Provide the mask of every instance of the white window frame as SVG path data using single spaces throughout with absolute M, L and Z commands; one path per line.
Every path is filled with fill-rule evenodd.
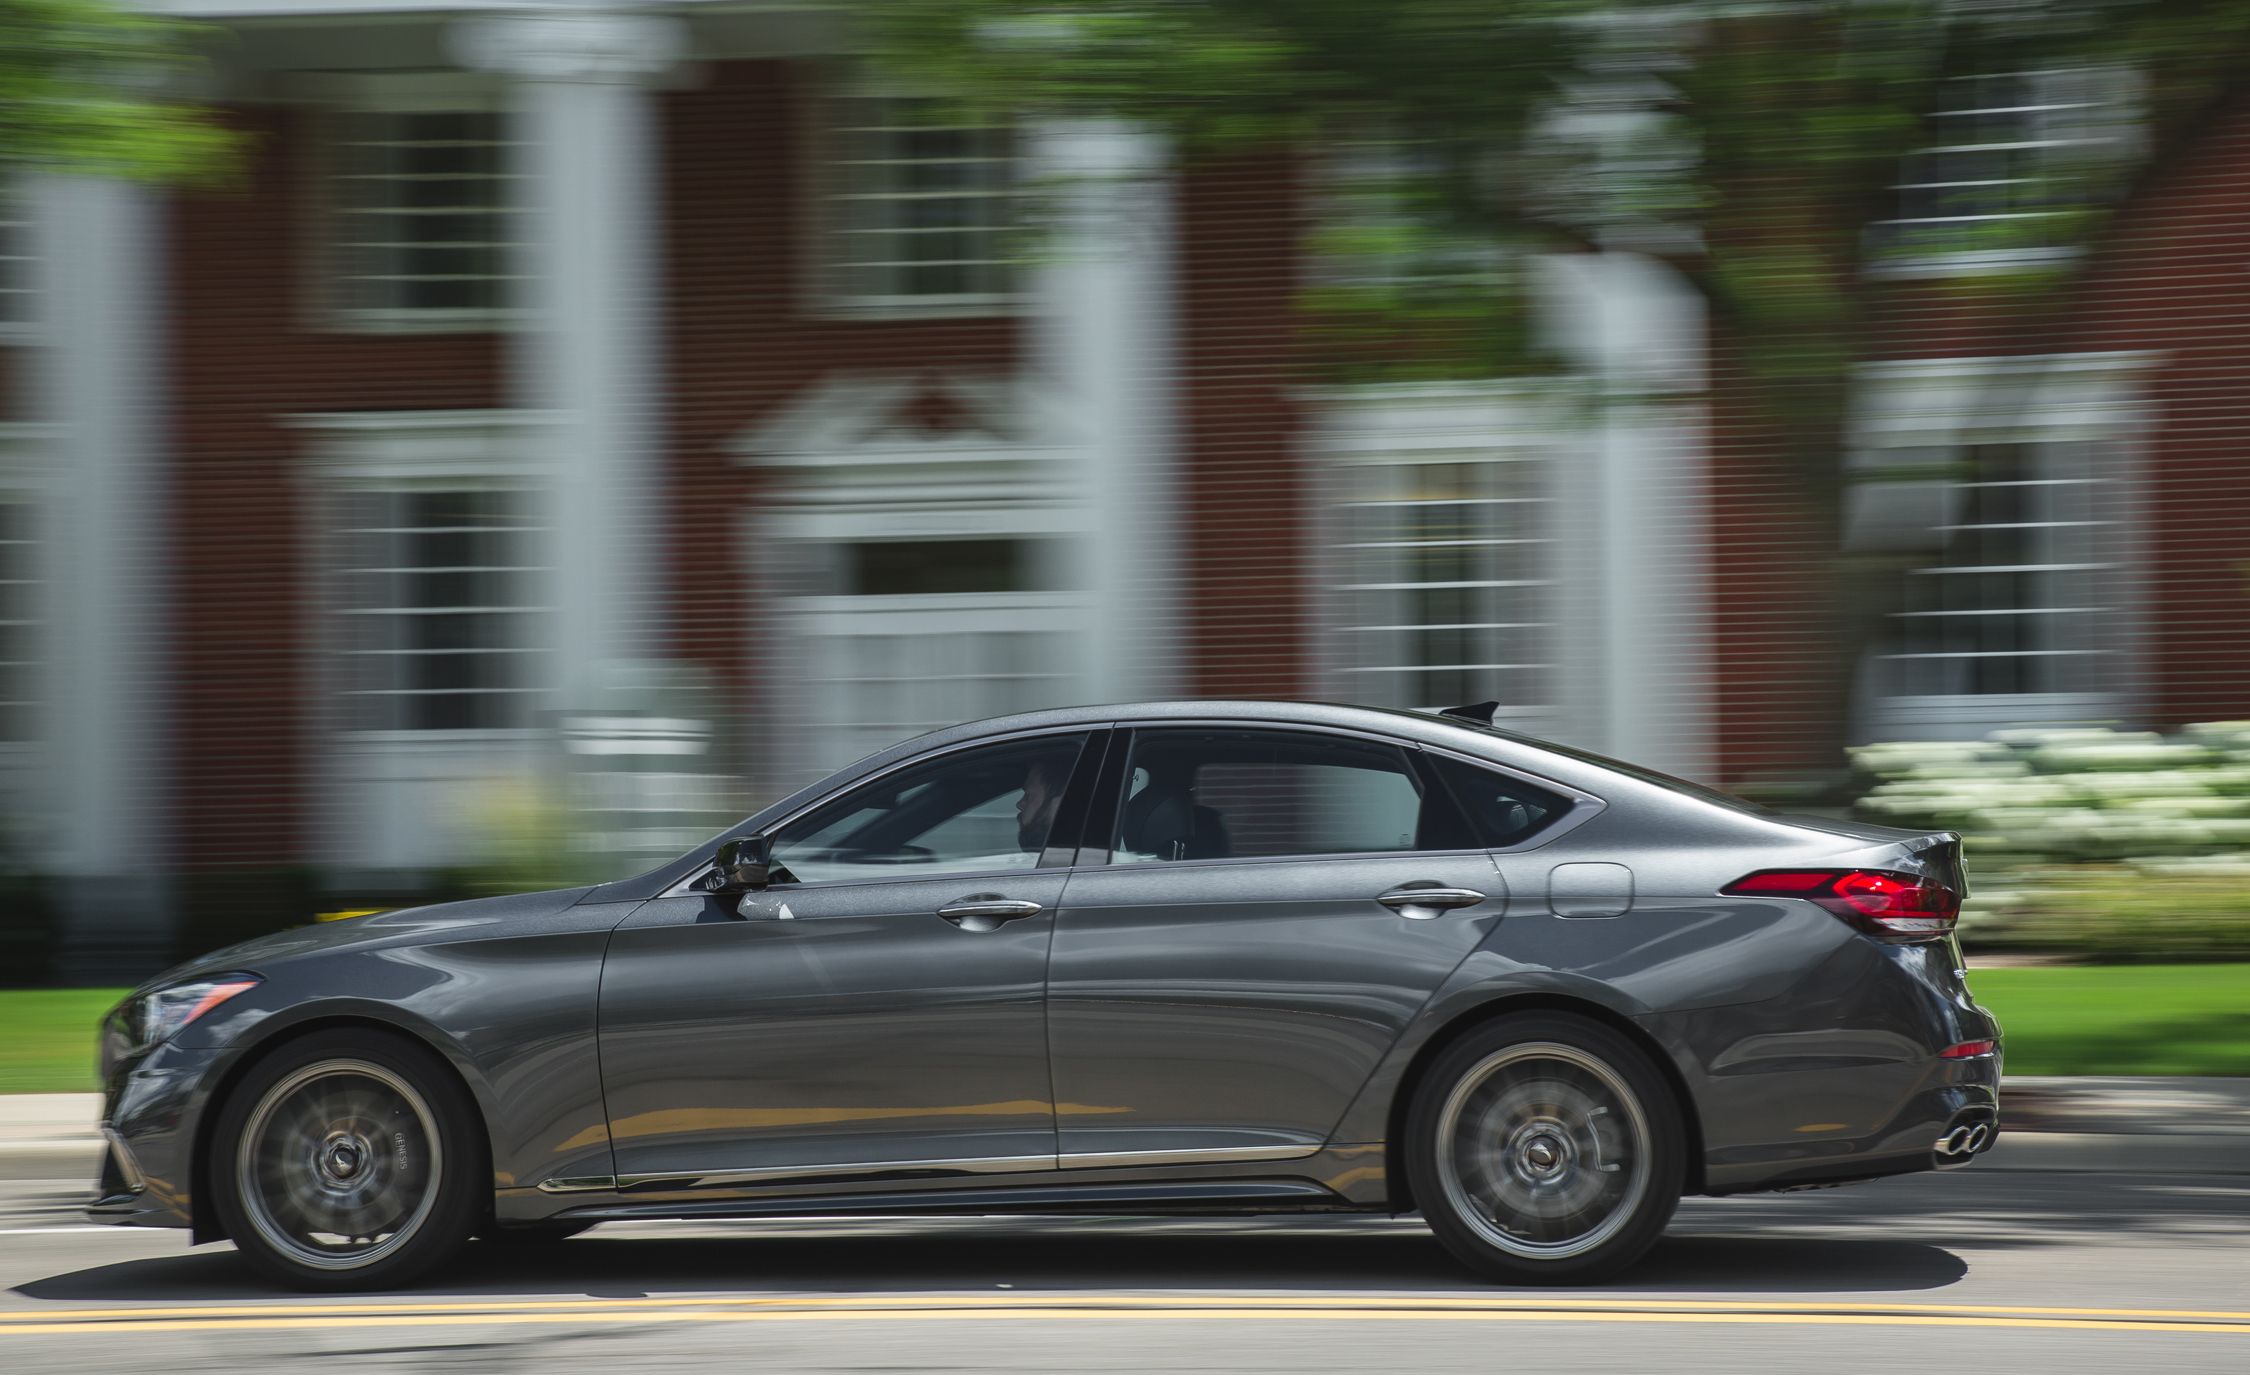
M 304 285 L 314 327 L 331 332 L 389 335 L 418 335 L 504 332 L 522 328 L 526 313 L 522 303 L 530 209 L 522 189 L 526 171 L 504 85 L 499 79 L 468 73 L 440 72 L 333 77 L 306 92 L 317 95 L 306 167 L 310 183 L 306 197 L 308 239 L 317 249 L 306 257 L 310 279 Z M 343 130 L 354 119 L 429 113 L 474 113 L 494 116 L 500 123 L 499 178 L 507 188 L 496 213 L 517 226 L 514 236 L 500 248 L 497 303 L 487 306 L 428 309 L 354 304 L 345 276 L 353 267 L 342 225 L 338 180 L 344 173 Z
M 810 95 L 804 156 L 807 213 L 801 217 L 806 277 L 801 287 L 811 315 L 850 319 L 913 319 L 982 318 L 1018 314 L 1026 301 L 1028 265 L 1007 254 L 984 262 L 1001 274 L 1004 284 L 997 290 L 936 295 L 862 293 L 847 288 L 843 280 L 856 266 L 839 251 L 856 234 L 880 235 L 883 231 L 851 225 L 841 203 L 848 198 L 881 194 L 852 189 L 844 146 L 846 132 L 862 127 L 846 121 L 853 102 L 927 99 L 928 92 L 855 75 L 834 73 Z M 1004 227 L 985 232 L 1003 244 L 1023 220 L 1025 156 L 1022 125 L 1012 123 L 965 126 L 1001 132 L 1006 140 L 1007 190 L 994 196 L 1006 207 Z
M 32 342 L 40 336 L 43 311 L 43 246 L 36 186 L 28 177 L 0 177 L 0 303 L 0 344 Z
M 309 519 L 315 563 L 306 572 L 319 594 L 310 600 L 317 622 L 309 639 L 319 653 L 323 735 L 403 746 L 537 737 L 549 681 L 538 677 L 524 694 L 529 700 L 519 725 L 465 728 L 351 727 L 343 696 L 353 689 L 344 667 L 332 583 L 348 569 L 323 547 L 334 525 L 339 498 L 346 493 L 479 490 L 521 492 L 540 521 L 532 526 L 532 545 L 544 554 L 552 550 L 549 521 L 553 465 L 530 458 L 530 437 L 539 418 L 509 411 L 433 411 L 316 414 L 293 417 L 292 424 L 316 435 Z M 531 624 L 553 614 L 550 597 L 517 608 Z M 536 566 L 526 581 L 552 590 L 552 570 Z M 529 655 L 552 650 L 552 644 L 536 639 L 519 648 Z
M 1901 164 L 1900 179 L 1891 186 L 1894 197 L 1916 189 L 1980 185 L 2011 186 L 2026 180 L 2019 177 L 1984 183 L 1908 181 L 1914 160 L 1935 153 L 2034 150 L 2042 155 L 2071 149 L 2102 163 L 2127 158 L 2138 135 L 2131 75 L 2119 67 L 2053 68 L 2019 73 L 1992 72 L 1946 78 L 1940 85 L 2019 77 L 2039 88 L 2031 104 L 2018 106 L 1957 106 L 1941 98 L 1925 121 L 1939 140 L 1916 148 Z M 2077 245 L 2060 243 L 2006 248 L 1918 252 L 1906 247 L 1881 252 L 1872 265 L 1871 276 L 1900 279 L 1966 276 L 2016 271 L 2073 261 L 2081 252 Z M 1995 143 L 1944 141 L 1947 122 L 2009 112 L 2024 114 L 2039 126 L 2028 139 Z M 1894 216 L 1878 223 L 1877 233 L 1910 231 L 1913 226 L 2051 217 L 2057 210 L 2009 210 L 1933 216 Z
M 42 843 L 49 824 L 51 743 L 55 728 L 53 709 L 55 694 L 69 686 L 60 681 L 49 632 L 57 614 L 58 587 L 52 537 L 53 491 L 52 457 L 58 436 L 55 427 L 41 424 L 0 423 L 0 500 L 31 507 L 39 527 L 33 564 L 33 581 L 37 584 L 34 661 L 26 683 L 30 696 L 26 733 L 21 739 L 0 739 L 0 843 L 0 856 L 19 859 Z
M 1930 568 L 1942 568 L 1946 538 L 1963 520 L 1965 483 L 1928 471 L 1964 462 L 1972 449 L 1985 446 L 2078 446 L 2098 453 L 2103 471 L 2091 479 L 2035 477 L 2033 484 L 2092 482 L 2100 491 L 2102 521 L 2035 521 L 2042 534 L 2084 540 L 2083 555 L 2024 566 L 2025 572 L 2078 571 L 2095 574 L 2101 586 L 2094 605 L 2068 613 L 2093 618 L 2098 646 L 2085 689 L 2004 693 L 1888 693 L 1878 661 L 1897 656 L 1879 647 L 1863 659 L 1855 735 L 1860 739 L 1969 738 L 2002 726 L 2132 721 L 2146 698 L 2142 648 L 2146 528 L 2143 455 L 2151 422 L 2142 399 L 2142 382 L 2158 356 L 2140 351 L 2042 356 L 1912 360 L 1871 365 L 1862 370 L 1846 514 L 1846 547 L 1898 547 L 1898 541 L 1919 541 Z M 2064 614 L 2063 609 L 2034 607 L 2015 614 Z M 1970 608 L 1936 615 L 1987 614 Z
M 1361 626 L 1353 610 L 1353 593 L 1361 589 L 1347 507 L 1356 503 L 1352 475 L 1369 466 L 1475 462 L 1532 465 L 1537 495 L 1503 500 L 1544 503 L 1543 536 L 1494 535 L 1491 540 L 1534 544 L 1537 574 L 1526 579 L 1478 580 L 1477 587 L 1518 587 L 1543 608 L 1529 620 L 1477 620 L 1460 624 L 1497 645 L 1521 637 L 1502 632 L 1528 632 L 1543 649 L 1517 666 L 1538 675 L 1547 701 L 1503 702 L 1494 719 L 1498 724 L 1542 734 L 1556 728 L 1569 675 L 1562 527 L 1565 501 L 1559 470 L 1584 443 L 1571 432 L 1564 406 L 1537 387 L 1497 384 L 1382 384 L 1307 392 L 1320 420 L 1312 434 L 1318 577 L 1317 675 L 1325 691 L 1345 701 L 1382 701 L 1424 707 L 1460 705 L 1452 702 L 1403 702 L 1399 693 L 1370 693 L 1369 686 L 1440 666 L 1363 663 L 1348 647 L 1357 634 L 1388 629 L 1406 635 L 1429 626 Z M 1493 667 L 1474 661 L 1464 671 Z

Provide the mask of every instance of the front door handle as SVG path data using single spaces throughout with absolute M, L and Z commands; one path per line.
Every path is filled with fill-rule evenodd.
M 1425 920 L 1436 917 L 1441 910 L 1473 906 L 1486 900 L 1486 893 L 1467 888 L 1433 884 L 1404 884 L 1379 896 L 1376 900 L 1410 919 Z
M 977 894 L 958 900 L 939 909 L 937 915 L 962 929 L 974 932 L 992 931 L 1009 922 L 1035 916 L 1045 909 L 1036 901 L 1003 898 L 995 894 Z

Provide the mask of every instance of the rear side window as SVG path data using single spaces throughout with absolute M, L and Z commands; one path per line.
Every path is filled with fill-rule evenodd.
M 1394 746 L 1321 735 L 1252 730 L 1156 730 L 1137 731 L 1125 774 L 1112 850 L 1113 863 L 1156 863 L 1195 859 L 1260 858 L 1389 852 L 1451 847 L 1430 843 L 1434 831 L 1457 838 L 1460 825 L 1447 798 L 1428 799 L 1405 751 Z
M 1562 795 L 1536 787 L 1513 776 L 1432 752 L 1425 755 L 1465 811 L 1480 845 L 1490 848 L 1512 846 L 1533 838 L 1569 810 L 1571 802 Z

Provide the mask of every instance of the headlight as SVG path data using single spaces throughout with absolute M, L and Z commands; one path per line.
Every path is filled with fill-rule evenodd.
M 231 974 L 167 987 L 123 1003 L 110 1016 L 104 1033 L 104 1068 L 137 1056 L 170 1039 L 186 1026 L 229 999 L 258 985 L 259 977 L 249 974 Z

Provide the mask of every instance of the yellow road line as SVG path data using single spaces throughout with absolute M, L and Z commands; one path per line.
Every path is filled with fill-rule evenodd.
M 451 1301 L 390 1300 L 343 1303 L 293 1303 L 0 1310 L 0 1323 L 119 1319 L 332 1316 L 689 1308 L 868 1310 L 975 1308 L 1158 1310 L 1347 1308 L 1354 1309 L 1463 1310 L 1573 1309 L 1643 1311 L 1871 1313 L 2205 1320 L 2250 1323 L 2250 1311 L 1986 1304 L 1940 1304 L 1867 1301 L 1711 1300 L 1650 1295 L 1627 1297 L 1529 1297 L 1500 1295 L 1292 1294 L 908 1293 L 829 1295 L 690 1295 L 636 1298 L 533 1299 L 504 1296 Z
M 60 1323 L 0 1323 L 0 1335 L 107 1333 L 171 1333 L 212 1330 L 548 1325 L 636 1325 L 702 1323 L 909 1321 L 913 1322 L 990 1321 L 1029 1317 L 1087 1320 L 1444 1321 L 1987 1328 L 2250 1335 L 2250 1324 L 1927 1314 L 1780 1313 L 1542 1309 L 1427 1310 L 1375 1309 L 1338 1306 L 1323 1309 L 1250 1307 L 1060 1309 L 976 1307 L 853 1310 L 813 1309 L 754 1311 L 698 1309 L 417 1314 Z
M 1079 1318 L 1169 1316 L 1399 1318 L 1523 1318 L 1535 1320 L 1756 1321 L 1997 1325 L 2250 1332 L 2250 1311 L 1825 1301 L 1784 1301 L 1585 1297 L 1358 1295 L 1117 1295 L 978 1293 L 969 1294 L 541 1299 L 498 1298 L 443 1302 L 276 1303 L 0 1311 L 0 1333 L 118 1328 L 145 1332 L 199 1328 L 555 1322 L 721 1321 L 760 1319 L 997 1317 L 1020 1313 Z

